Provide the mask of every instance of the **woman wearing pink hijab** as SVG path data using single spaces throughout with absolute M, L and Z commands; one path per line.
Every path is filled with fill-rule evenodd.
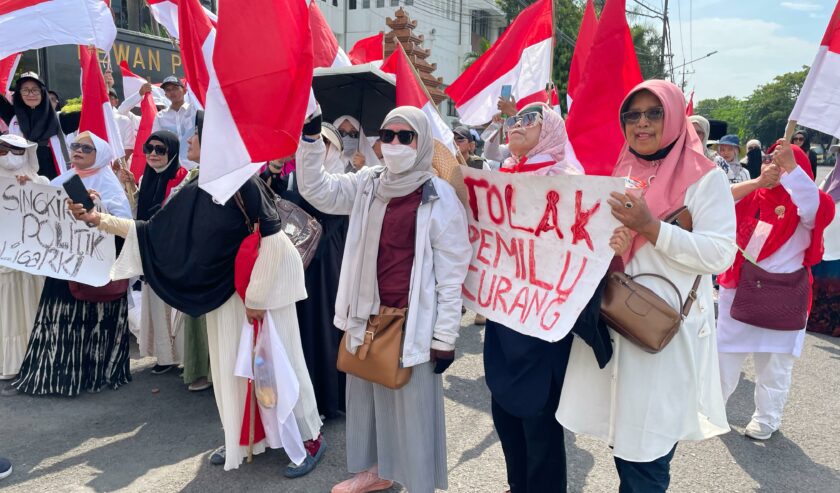
M 589 351 L 576 339 L 573 344 L 556 418 L 563 426 L 575 432 L 596 436 L 611 446 L 623 492 L 666 492 L 670 479 L 670 464 L 678 441 L 706 439 L 729 431 L 719 380 L 711 274 L 725 270 L 734 261 L 736 225 L 733 200 L 725 174 L 704 156 L 702 144 L 685 114 L 685 102 L 682 92 L 672 83 L 652 79 L 633 88 L 620 108 L 620 120 L 626 141 L 613 175 L 627 178 L 628 188 L 624 194 L 613 193 L 610 203 L 614 217 L 635 233 L 632 243 L 622 254 L 626 274 L 651 273 L 670 279 L 685 300 L 697 276 L 702 275 L 695 302 L 673 340 L 660 353 L 650 354 L 612 330 L 614 356 L 602 371 Z M 646 277 L 636 279 L 679 310 L 680 302 L 672 287 L 660 279 Z M 661 220 L 665 216 L 685 205 L 694 219 L 691 232 Z

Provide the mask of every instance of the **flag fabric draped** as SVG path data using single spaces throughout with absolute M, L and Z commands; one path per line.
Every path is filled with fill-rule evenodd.
M 181 36 L 179 43 L 186 81 L 194 96 L 201 106 L 206 107 L 206 99 L 211 80 L 210 76 L 213 52 L 216 39 L 216 29 L 198 0 L 180 0 L 179 32 Z
M 455 153 L 455 148 L 452 130 L 443 119 L 427 92 L 424 86 L 407 56 L 401 44 L 397 42 L 395 50 L 383 64 L 381 70 L 386 73 L 394 75 L 396 79 L 396 106 L 411 106 L 421 109 L 426 115 L 430 122 L 434 138 L 442 143 Z
M 180 0 L 147 0 L 151 12 L 156 21 L 165 28 L 172 38 L 178 40 L 180 31 L 179 26 L 178 5 Z M 206 15 L 210 20 L 214 27 L 217 21 L 217 16 L 211 10 L 202 7 Z
M 148 93 L 143 96 L 140 104 L 141 112 L 141 117 L 135 140 L 134 146 L 135 152 L 131 154 L 130 170 L 134 176 L 136 184 L 138 183 L 146 168 L 146 162 L 145 153 L 141 151 L 143 146 L 151 135 L 154 123 L 158 113 L 153 94 Z
M 595 37 L 566 124 L 571 146 L 578 161 L 589 175 L 609 175 L 613 170 L 624 142 L 624 136 L 619 120 L 620 105 L 630 90 L 643 80 L 641 74 L 625 12 L 625 0 L 609 0 L 602 11 Z
M 455 103 L 462 122 L 467 125 L 479 125 L 489 122 L 497 111 L 497 102 L 503 85 L 512 85 L 512 94 L 518 102 L 546 101 L 545 87 L 550 80 L 553 38 L 553 0 L 539 0 L 522 11 L 491 48 L 466 69 L 445 91 Z
M 686 108 L 686 116 L 692 116 L 694 113 L 694 100 L 693 102 L 694 95 L 694 91 L 692 90 L 688 99 L 688 102 Z
M 840 2 L 838 2 L 834 10 L 816 55 L 789 119 L 802 125 L 836 137 L 840 135 Z
M 80 45 L 93 45 L 109 53 L 116 36 L 116 29 L 109 6 L 102 0 L 63 0 L 59 1 L 41 0 L 5 0 L 0 3 L 0 32 L 3 36 L 3 40 L 0 44 L 0 59 L 16 53 L 28 50 L 63 44 Z
M 377 66 L 381 66 L 384 61 L 384 33 L 380 32 L 376 35 L 361 39 L 356 42 L 348 54 L 353 65 L 358 65 L 372 63 Z
M 132 72 L 129 67 L 126 60 L 120 61 L 120 69 L 122 77 L 123 89 L 124 98 L 139 91 L 142 86 L 148 82 L 146 79 Z M 152 84 L 152 93 L 155 103 L 164 106 L 168 106 L 169 102 L 165 97 L 165 93 L 161 87 L 157 84 Z
M 314 67 L 319 68 L 342 67 L 350 66 L 351 62 L 344 50 L 340 48 L 333 32 L 320 10 L 316 2 L 310 2 L 309 15 L 309 19 L 312 36 L 312 41 L 314 61 Z
M 3 95 L 8 93 L 20 60 L 21 54 L 19 53 L 14 53 L 0 60 L 0 92 L 0 98 Z
M 568 109 L 570 109 L 575 95 L 580 85 L 582 75 L 586 67 L 587 60 L 594 40 L 598 25 L 598 21 L 592 0 L 587 0 L 581 24 L 576 41 L 570 67 L 567 88 L 567 101 Z
M 303 0 L 276 1 L 272 0 L 251 0 L 245 9 L 235 0 L 220 0 L 218 31 L 215 44 L 204 56 L 213 62 L 207 65 L 210 82 L 205 105 L 206 110 L 202 142 L 200 186 L 223 204 L 267 161 L 293 155 L 297 147 L 310 99 L 314 63 L 308 4 Z M 275 47 L 270 50 L 253 49 L 256 47 Z
M 124 157 L 125 153 L 119 131 L 113 116 L 113 111 L 99 63 L 97 51 L 81 45 L 79 51 L 82 76 L 82 106 L 79 127 L 79 132 L 90 131 L 109 143 L 116 159 Z

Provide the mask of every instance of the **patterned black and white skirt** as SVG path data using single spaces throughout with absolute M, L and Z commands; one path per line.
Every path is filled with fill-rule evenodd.
M 128 308 L 126 296 L 114 302 L 96 303 L 79 301 L 71 295 L 67 281 L 47 278 L 44 287 L 26 354 L 18 376 L 12 385 L 21 392 L 34 395 L 56 394 L 73 397 L 84 391 L 96 392 L 105 387 L 115 389 L 131 380 L 129 365 L 129 347 Z

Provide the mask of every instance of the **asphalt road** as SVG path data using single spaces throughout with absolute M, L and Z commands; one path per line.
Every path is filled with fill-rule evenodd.
M 212 392 L 188 393 L 176 373 L 153 377 L 149 372 L 154 362 L 147 358 L 131 360 L 134 381 L 118 390 L 71 398 L 0 397 L 0 453 L 14 460 L 15 473 L 0 483 L 0 490 L 11 492 L 118 491 L 193 492 L 328 492 L 333 484 L 348 477 L 344 467 L 344 420 L 330 420 L 323 429 L 329 448 L 320 466 L 309 476 L 295 480 L 284 479 L 280 472 L 288 460 L 282 451 L 271 451 L 229 473 L 208 463 L 207 457 L 223 440 Z M 679 444 L 672 466 L 672 492 L 840 492 L 840 444 L 838 440 L 840 409 L 840 339 L 808 335 L 802 357 L 795 365 L 792 391 L 780 432 L 765 443 L 752 442 L 741 435 L 752 414 L 753 371 L 750 365 L 728 407 L 733 432 L 704 442 Z M 504 462 L 489 412 L 489 395 L 483 377 L 482 357 L 483 329 L 470 324 L 473 314 L 465 314 L 457 361 L 445 375 L 449 457 L 449 491 L 459 493 L 500 492 L 505 490 Z M 570 492 L 616 492 L 618 483 L 608 448 L 594 439 L 567 434 Z M 404 491 L 396 486 L 391 492 Z
M 344 420 L 329 420 L 323 429 L 329 448 L 320 466 L 309 476 L 295 480 L 284 479 L 280 472 L 288 461 L 282 451 L 271 451 L 229 473 L 208 463 L 208 454 L 224 441 L 212 392 L 188 393 L 176 373 L 153 377 L 149 372 L 153 359 L 132 359 L 133 382 L 118 390 L 71 398 L 0 397 L 0 454 L 13 459 L 15 474 L 0 482 L 0 490 L 7 492 L 145 491 L 326 493 L 335 483 L 348 477 L 344 467 Z M 754 373 L 750 362 L 727 410 L 733 431 L 716 439 L 680 444 L 671 468 L 673 492 L 839 492 L 840 484 L 840 339 L 808 334 L 802 356 L 794 368 L 793 385 L 781 430 L 766 442 L 752 442 L 741 435 L 751 416 Z M 472 313 L 464 316 L 457 360 L 445 375 L 449 457 L 449 491 L 456 493 L 500 493 L 506 489 L 502 452 L 489 415 L 489 394 L 484 382 L 482 360 L 483 329 L 471 325 Z M 618 483 L 609 449 L 599 441 L 567 433 L 569 483 L 571 492 L 616 492 Z M 404 491 L 396 486 L 390 493 Z

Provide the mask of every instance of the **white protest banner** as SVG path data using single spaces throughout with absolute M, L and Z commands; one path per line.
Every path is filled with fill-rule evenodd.
M 619 222 L 612 216 L 607 200 L 611 191 L 624 192 L 624 179 L 599 176 L 536 176 L 483 171 L 462 167 L 469 198 L 468 216 L 470 241 L 473 247 L 473 255 L 462 292 L 466 307 L 524 334 L 553 342 L 567 335 L 604 275 L 614 255 L 608 241 Z
M 104 286 L 109 280 L 109 271 L 115 260 L 115 245 L 113 237 L 74 219 L 67 209 L 65 201 L 66 194 L 63 188 L 31 183 L 21 185 L 14 179 L 0 177 L 0 260 L 0 266 L 60 279 L 76 281 L 93 286 Z

